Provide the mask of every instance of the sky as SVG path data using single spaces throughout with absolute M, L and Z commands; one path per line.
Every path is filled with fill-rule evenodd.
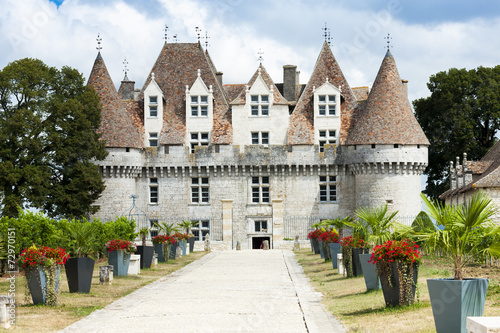
M 480 66 L 491 67 L 499 64 L 500 46 L 500 0 L 464 0 L 318 0 L 314 1 L 298 0 L 144 0 L 0 0 L 0 69 L 15 60 L 27 57 L 40 59 L 50 66 L 61 67 L 65 65 L 76 68 L 88 79 L 97 51 L 97 35 L 101 38 L 101 52 L 111 76 L 118 87 L 124 75 L 124 58 L 128 63 L 128 77 L 135 81 L 138 88 L 142 86 L 164 43 L 166 25 L 168 42 L 190 42 L 198 42 L 196 27 L 200 28 L 202 37 L 208 36 L 208 50 L 217 69 L 224 73 L 224 83 L 247 83 L 258 67 L 260 51 L 264 65 L 276 83 L 282 82 L 284 65 L 297 65 L 300 72 L 300 83 L 307 83 L 324 41 L 324 27 L 328 28 L 332 50 L 351 87 L 368 86 L 373 83 L 387 48 L 387 38 L 390 33 L 390 46 L 402 78 L 409 81 L 409 101 L 430 95 L 426 85 L 430 76 L 453 67 L 471 69 Z M 205 46 L 205 38 L 200 42 Z

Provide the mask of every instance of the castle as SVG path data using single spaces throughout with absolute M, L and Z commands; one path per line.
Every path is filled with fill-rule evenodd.
M 309 225 L 322 219 L 351 216 L 357 207 L 388 205 L 391 211 L 399 210 L 399 216 L 416 216 L 420 210 L 421 175 L 426 167 L 429 142 L 414 116 L 407 95 L 406 81 L 401 79 L 391 52 L 387 51 L 372 87 L 350 88 L 328 44 L 324 43 L 307 84 L 299 84 L 297 66 L 287 65 L 283 66 L 283 83 L 276 84 L 261 63 L 246 84 L 223 84 L 222 73 L 217 70 L 209 55 L 199 43 L 165 43 L 142 88 L 137 90 L 126 74 L 117 92 L 100 53 L 96 57 L 88 82 L 101 97 L 102 108 L 101 134 L 110 155 L 98 163 L 107 188 L 97 203 L 101 210 L 93 217 L 107 220 L 121 214 L 131 206 L 131 194 L 138 195 L 135 205 L 141 209 L 141 226 L 155 226 L 158 221 L 177 222 L 189 219 L 201 222 L 193 231 L 200 242 L 207 233 L 220 248 L 231 249 L 239 242 L 243 248 L 255 248 L 268 239 L 273 248 L 285 247 L 288 239 L 297 235 L 306 240 Z

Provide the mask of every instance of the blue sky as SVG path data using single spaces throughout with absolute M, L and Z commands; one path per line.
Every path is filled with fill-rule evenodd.
M 209 35 L 209 51 L 217 69 L 223 72 L 225 83 L 246 83 L 258 66 L 258 50 L 264 51 L 264 65 L 276 83 L 282 81 L 282 65 L 295 64 L 301 72 L 301 83 L 307 82 L 324 40 L 322 29 L 326 22 L 330 32 L 332 49 L 348 81 L 352 87 L 372 84 L 385 52 L 387 34 L 391 33 L 391 51 L 395 57 L 401 76 L 409 81 L 409 98 L 412 100 L 429 95 L 426 84 L 430 75 L 453 67 L 466 68 L 497 65 L 500 52 L 500 1 L 482 0 L 471 1 L 455 0 L 377 0 L 277 0 L 271 1 L 253 0 L 148 0 L 144 1 L 126 0 L 0 0 L 0 68 L 17 59 L 28 57 L 38 58 L 50 65 L 59 67 L 66 65 L 77 68 L 88 78 L 96 53 L 96 37 L 99 32 L 102 39 L 102 54 L 116 86 L 123 77 L 123 59 L 127 58 L 130 77 L 140 88 L 153 64 L 163 44 L 163 27 L 168 24 L 170 40 L 176 34 L 179 42 L 196 42 L 196 25 Z

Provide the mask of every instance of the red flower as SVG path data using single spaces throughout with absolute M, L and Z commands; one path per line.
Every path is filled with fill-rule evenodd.
M 20 256 L 19 261 L 23 268 L 27 268 L 37 266 L 41 266 L 48 267 L 54 264 L 60 265 L 65 264 L 70 255 L 65 252 L 65 250 L 59 247 L 55 249 L 44 246 L 38 247 L 38 248 L 34 245 L 28 248 L 27 248 L 22 251 Z
M 175 244 L 176 241 L 174 237 L 173 236 L 165 235 L 158 235 L 153 238 L 153 243 L 158 244 L 164 243 L 171 244 Z
M 380 261 L 385 261 L 390 262 L 399 261 L 408 263 L 421 262 L 421 256 L 418 245 L 413 242 L 414 241 L 406 240 L 400 241 L 390 240 L 381 245 L 376 246 L 373 251 L 370 262 L 374 264 Z
M 358 248 L 362 248 L 366 247 L 366 243 L 363 239 L 356 237 L 350 236 L 349 236 L 342 238 L 342 240 L 340 242 L 341 246 L 344 247 Z
M 331 231 L 326 231 L 322 233 L 321 233 L 319 237 L 319 240 L 323 242 L 334 243 L 338 243 L 339 241 L 339 236 L 337 232 Z
M 137 249 L 135 244 L 131 241 L 124 240 L 120 239 L 114 239 L 116 240 L 111 240 L 106 243 L 106 246 L 109 252 L 111 252 L 117 250 L 124 250 L 130 252 L 135 252 Z
M 312 231 L 308 234 L 308 238 L 314 238 L 318 239 L 319 237 L 322 233 L 323 232 L 319 229 L 314 229 L 316 230 Z

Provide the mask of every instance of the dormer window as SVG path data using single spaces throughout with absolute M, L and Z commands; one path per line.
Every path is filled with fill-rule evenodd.
M 335 144 L 336 142 L 336 131 L 334 130 L 319 130 L 318 136 L 319 138 L 319 151 L 324 153 L 324 149 L 325 145 L 330 144 Z
M 251 135 L 251 139 L 252 145 L 268 145 L 269 143 L 269 133 L 267 132 L 252 132 Z
M 254 116 L 268 116 L 269 114 L 269 96 L 267 95 L 251 95 L 251 100 L 250 98 L 251 106 L 251 115 Z
M 158 133 L 149 133 L 149 146 L 152 147 L 158 147 Z
M 198 96 L 191 96 L 191 116 L 196 117 L 200 116 L 203 117 L 207 117 L 208 115 L 208 96 L 202 95 Z
M 337 112 L 336 111 L 337 104 L 336 99 L 336 95 L 318 95 L 318 108 L 319 114 L 320 116 L 324 116 L 328 115 L 331 116 L 335 116 Z
M 158 96 L 149 96 L 149 117 L 158 117 Z

